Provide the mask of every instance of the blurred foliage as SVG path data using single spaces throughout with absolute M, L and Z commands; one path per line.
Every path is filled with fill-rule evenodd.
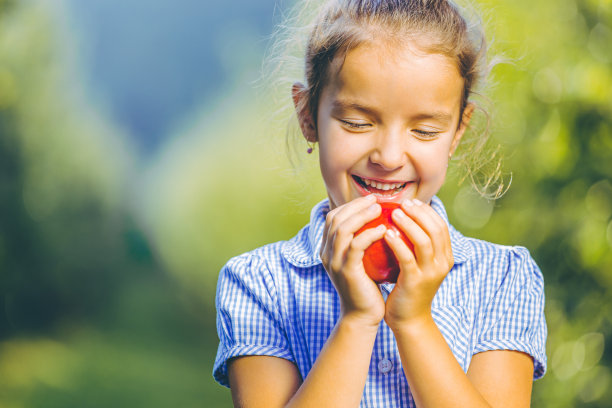
M 519 244 L 528 247 L 545 275 L 547 301 L 546 310 L 549 332 L 547 347 L 549 370 L 545 377 L 534 384 L 534 406 L 557 407 L 608 407 L 612 398 L 612 381 L 610 369 L 612 360 L 612 159 L 612 1 L 563 1 L 554 2 L 516 2 L 482 1 L 482 8 L 491 11 L 489 28 L 497 40 L 496 48 L 505 52 L 516 63 L 499 67 L 494 73 L 497 81 L 492 97 L 496 107 L 492 132 L 496 142 L 504 144 L 506 152 L 506 167 L 513 175 L 511 187 L 502 199 L 488 203 L 461 187 L 457 195 L 453 188 L 444 191 L 443 200 L 452 206 L 455 224 L 466 234 L 505 244 Z M 488 204 L 493 210 L 488 220 L 479 219 L 474 229 L 467 221 L 465 201 L 473 202 L 477 219 L 484 213 L 480 208 Z
M 71 48 L 57 25 L 60 2 L 4 2 L 0 3 L 0 306 L 0 407 L 136 407 L 201 406 L 204 399 L 220 406 L 230 398 L 206 380 L 212 367 L 216 343 L 213 312 L 202 313 L 204 301 L 182 293 L 157 264 L 147 241 L 130 210 L 127 193 L 134 166 L 130 147 L 121 131 L 95 112 L 79 93 L 79 77 L 67 62 L 70 56 L 59 51 Z
M 315 155 L 305 153 L 299 168 L 290 167 L 284 151 L 286 121 L 269 119 L 276 95 L 257 93 L 239 72 L 234 86 L 199 110 L 152 160 L 140 180 L 128 139 L 113 123 L 96 112 L 78 91 L 79 78 L 56 50 L 69 48 L 54 21 L 55 12 L 44 2 L 0 1 L 0 301 L 0 407 L 197 406 L 230 407 L 229 392 L 212 382 L 211 371 L 217 343 L 214 321 L 214 290 L 219 269 L 232 256 L 272 241 L 291 238 L 307 221 L 311 206 L 326 196 Z M 440 194 L 455 226 L 465 234 L 503 244 L 527 246 L 540 266 L 546 280 L 549 372 L 534 384 L 534 407 L 609 407 L 612 400 L 612 74 L 612 2 L 608 0 L 509 1 L 479 0 L 495 51 L 513 62 L 496 66 L 491 90 L 492 144 L 501 144 L 511 188 L 495 203 L 480 197 L 453 171 Z M 284 101 L 291 103 L 288 88 Z

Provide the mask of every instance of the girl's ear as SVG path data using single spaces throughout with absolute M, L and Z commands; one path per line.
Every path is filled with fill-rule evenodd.
M 310 111 L 307 99 L 307 93 L 305 87 L 302 83 L 297 82 L 292 85 L 292 96 L 298 119 L 302 133 L 307 141 L 313 143 L 317 142 L 317 133 L 313 118 Z
M 461 122 L 454 136 L 453 140 L 451 144 L 449 155 L 453 154 L 458 146 L 460 141 L 468 126 L 475 108 L 475 105 L 472 103 L 468 103 L 464 109 L 461 120 Z

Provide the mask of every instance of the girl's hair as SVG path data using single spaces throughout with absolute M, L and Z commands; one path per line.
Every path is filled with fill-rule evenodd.
M 384 44 L 402 44 L 408 41 L 426 52 L 444 55 L 455 61 L 464 82 L 460 113 L 460 120 L 477 84 L 484 81 L 492 65 L 486 60 L 487 46 L 486 38 L 479 22 L 471 23 L 451 0 L 327 0 L 314 20 L 306 46 L 304 63 L 305 81 L 303 91 L 306 97 L 301 99 L 303 105 L 297 109 L 308 109 L 316 124 L 319 96 L 329 80 L 341 65 L 347 52 L 363 44 L 382 40 Z M 470 178 L 474 186 L 483 195 L 496 198 L 505 192 L 497 150 L 481 159 L 488 136 L 488 113 L 479 107 L 486 119 L 485 128 L 481 133 L 462 143 L 463 147 L 460 159 L 466 170 L 464 178 Z M 310 7 L 310 1 L 305 1 L 305 10 Z M 293 45 L 280 42 L 277 46 Z

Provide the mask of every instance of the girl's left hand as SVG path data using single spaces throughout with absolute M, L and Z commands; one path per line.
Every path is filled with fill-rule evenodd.
M 444 220 L 428 205 L 416 200 L 407 200 L 402 205 L 401 209 L 396 209 L 392 214 L 393 221 L 406 235 L 414 246 L 414 254 L 409 248 L 391 229 L 386 232 L 384 238 L 394 252 L 400 266 L 400 272 L 396 285 L 386 300 L 385 321 L 393 331 L 407 324 L 416 323 L 426 318 L 431 318 L 431 303 L 439 287 L 454 264 L 448 227 Z

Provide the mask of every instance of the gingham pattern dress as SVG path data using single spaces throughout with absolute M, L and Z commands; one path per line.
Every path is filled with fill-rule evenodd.
M 214 380 L 228 387 L 227 360 L 233 357 L 247 355 L 267 355 L 287 359 L 295 364 L 303 379 L 307 376 L 339 317 L 340 309 L 339 298 L 319 258 L 325 216 L 330 207 L 326 199 L 313 208 L 310 221 L 293 239 L 270 244 L 231 259 L 220 272 L 216 294 L 217 328 L 220 341 L 213 371 Z M 463 236 L 449 224 L 452 248 L 455 264 L 443 282 L 433 300 L 432 307 L 433 318 L 460 365 L 466 373 L 473 354 L 489 350 L 517 350 L 531 355 L 534 360 L 534 379 L 540 378 L 546 371 L 545 345 L 547 330 L 543 311 L 544 305 L 543 276 L 527 250 L 522 247 L 497 245 Z M 393 333 L 383 320 L 380 325 L 372 352 L 368 375 L 360 407 L 415 407 L 401 363 Z M 444 205 L 435 196 L 430 205 L 448 223 Z M 380 288 L 385 299 L 394 284 L 381 284 Z

